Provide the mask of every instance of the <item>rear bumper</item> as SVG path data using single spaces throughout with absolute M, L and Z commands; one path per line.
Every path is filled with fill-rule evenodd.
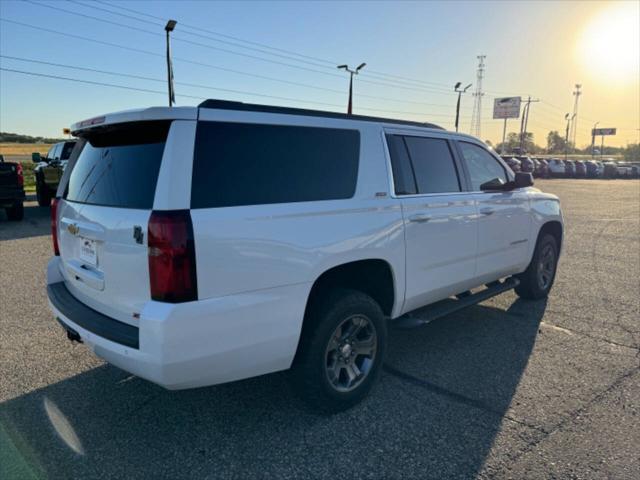
M 59 269 L 60 257 L 50 259 L 47 271 L 49 303 L 55 317 L 64 327 L 77 333 L 82 341 L 98 356 L 119 368 L 169 389 L 183 389 L 223 383 L 286 369 L 291 366 L 297 347 L 306 300 L 311 285 L 301 284 L 179 304 L 148 301 L 142 310 L 136 326 L 118 321 L 88 307 L 74 297 L 66 288 Z

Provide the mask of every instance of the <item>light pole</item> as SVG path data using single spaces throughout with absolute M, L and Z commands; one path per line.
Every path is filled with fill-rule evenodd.
M 456 109 L 455 128 L 458 133 L 459 117 L 460 108 L 461 100 L 461 95 L 466 92 L 468 88 L 469 88 L 473 85 L 471 84 L 467 85 L 463 90 L 458 89 L 461 85 L 461 82 L 457 82 L 455 86 L 454 87 L 454 91 L 458 93 L 458 96 Z
M 362 63 L 354 70 L 349 69 L 348 65 L 340 65 L 336 67 L 339 69 L 343 69 L 350 73 L 349 93 L 348 102 L 347 114 L 352 115 L 352 100 L 353 76 L 358 74 L 361 69 L 366 66 L 366 63 Z
M 593 127 L 592 132 L 592 140 L 591 149 L 592 157 L 593 159 L 595 155 L 594 151 L 595 147 L 595 130 L 597 126 L 600 122 L 596 122 Z
M 166 54 L 168 77 L 168 88 L 169 104 L 170 108 L 175 102 L 175 94 L 173 82 L 173 72 L 171 59 L 170 40 L 170 34 L 174 29 L 178 21 L 173 20 L 169 20 L 165 26 L 166 36 Z

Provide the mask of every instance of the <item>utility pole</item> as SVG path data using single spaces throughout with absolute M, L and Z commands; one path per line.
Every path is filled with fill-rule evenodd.
M 569 141 L 569 133 L 571 122 L 573 118 L 570 113 L 565 114 L 565 119 L 567 123 L 566 125 L 565 140 L 565 161 L 567 160 L 569 144 L 568 139 Z
M 577 122 L 578 108 L 579 98 L 582 93 L 581 91 L 582 85 L 580 84 L 575 84 L 576 89 L 573 94 L 575 98 L 574 102 L 572 122 L 571 129 L 571 134 L 570 136 L 572 140 L 574 150 L 575 150 L 577 129 Z
M 466 92 L 468 88 L 469 88 L 473 85 L 471 84 L 467 85 L 463 90 L 458 89 L 461 85 L 461 82 L 457 82 L 455 86 L 454 87 L 454 91 L 458 93 L 458 96 L 456 109 L 455 128 L 458 133 L 459 119 L 460 106 L 461 100 L 461 95 Z
M 595 130 L 597 126 L 600 122 L 596 122 L 593 127 L 592 131 L 592 135 L 591 150 L 592 157 L 593 159 L 595 155 L 594 151 L 595 147 Z
M 521 121 L 520 144 L 520 150 L 521 154 L 524 153 L 524 143 L 528 125 L 528 119 L 530 108 L 531 103 L 539 102 L 539 99 L 533 99 L 529 96 L 525 102 L 525 106 L 523 112 Z
M 348 65 L 340 65 L 336 67 L 339 69 L 343 69 L 349 73 L 350 73 L 349 92 L 348 101 L 347 114 L 350 115 L 352 114 L 352 104 L 353 82 L 353 76 L 358 74 L 361 69 L 366 66 L 366 63 L 362 63 L 354 70 L 349 69 Z
M 477 58 L 479 60 L 477 72 L 476 91 L 472 94 L 475 97 L 474 102 L 471 127 L 471 134 L 479 138 L 481 135 L 481 129 L 482 97 L 484 94 L 482 91 L 482 83 L 484 76 L 485 65 L 484 60 L 487 55 L 478 55 Z
M 173 20 L 169 20 L 165 26 L 166 36 L 166 54 L 168 77 L 168 88 L 169 104 L 170 108 L 175 102 L 175 94 L 173 82 L 173 73 L 171 57 L 170 40 L 170 34 L 174 29 L 178 21 Z

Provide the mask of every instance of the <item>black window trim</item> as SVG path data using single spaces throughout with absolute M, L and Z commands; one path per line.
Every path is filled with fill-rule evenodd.
M 461 143 L 467 143 L 483 149 L 491 156 L 495 159 L 505 172 L 505 175 L 508 180 L 512 180 L 512 177 L 509 172 L 508 166 L 504 160 L 485 146 L 477 142 L 475 142 L 465 139 L 455 139 L 454 141 L 457 154 L 459 158 L 459 163 L 461 164 L 465 179 L 466 186 L 465 190 L 467 193 L 478 194 L 495 194 L 495 191 L 490 192 L 479 190 L 473 190 L 470 174 L 468 170 L 460 144 Z
M 462 158 L 454 139 L 448 136 L 435 135 L 430 132 L 405 132 L 393 129 L 384 129 L 383 134 L 384 144 L 386 149 L 387 163 L 390 181 L 389 185 L 392 198 L 396 198 L 400 199 L 462 194 L 468 193 L 468 189 L 470 184 L 467 173 L 463 166 Z M 396 192 L 390 148 L 387 139 L 387 135 L 400 136 L 403 138 L 402 142 L 407 152 L 411 167 L 411 174 L 417 191 L 418 190 L 413 163 L 406 144 L 405 137 L 414 137 L 444 140 L 446 141 L 453 159 L 460 190 L 453 192 L 421 193 L 409 194 L 400 194 Z

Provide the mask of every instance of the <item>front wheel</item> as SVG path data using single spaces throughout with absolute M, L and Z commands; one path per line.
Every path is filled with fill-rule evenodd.
M 17 202 L 11 207 L 5 209 L 7 216 L 10 221 L 19 221 L 23 219 L 24 215 L 24 209 L 23 202 Z
M 360 402 L 369 392 L 379 376 L 386 351 L 387 329 L 385 318 L 379 305 L 369 296 L 361 292 L 349 290 L 341 290 L 333 293 L 311 306 L 305 324 L 298 353 L 292 369 L 293 386 L 302 398 L 315 409 L 325 412 L 333 413 L 345 410 Z
M 555 237 L 550 234 L 543 234 L 538 239 L 532 260 L 526 271 L 517 276 L 521 283 L 514 289 L 521 298 L 535 300 L 547 297 L 549 292 L 553 285 L 556 273 L 558 258 L 558 246 Z

